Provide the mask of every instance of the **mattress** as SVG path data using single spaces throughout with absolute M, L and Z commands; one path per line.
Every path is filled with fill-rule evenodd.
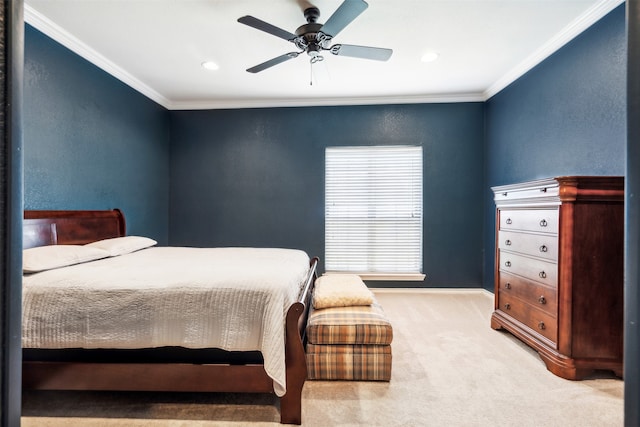
M 274 390 L 279 397 L 285 394 L 285 314 L 291 304 L 295 302 L 309 270 L 309 257 L 305 252 L 291 249 L 152 247 L 137 252 L 23 276 L 23 332 L 22 343 L 24 348 L 98 348 L 125 349 L 176 346 L 188 348 L 219 348 L 231 351 L 260 351 L 264 359 L 265 372 L 274 380 Z

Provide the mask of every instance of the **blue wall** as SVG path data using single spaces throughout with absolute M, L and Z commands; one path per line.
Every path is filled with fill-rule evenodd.
M 491 186 L 557 175 L 624 175 L 625 160 L 625 6 L 620 7 L 486 103 L 289 108 L 169 112 L 30 27 L 26 31 L 25 76 L 25 208 L 30 209 L 106 209 L 120 206 L 126 213 L 130 233 L 148 235 L 174 245 L 296 246 L 322 258 L 324 251 L 323 154 L 326 146 L 369 144 L 421 144 L 424 148 L 425 171 L 424 270 L 428 279 L 419 283 L 371 283 L 378 286 L 493 287 L 494 215 Z
M 284 246 L 304 249 L 311 255 L 324 256 L 324 149 L 328 146 L 406 144 L 422 145 L 424 154 L 424 270 L 428 279 L 417 283 L 390 283 L 370 282 L 372 286 L 480 287 L 482 277 L 482 255 L 483 107 L 482 103 L 290 108 L 171 112 L 172 146 L 171 156 L 170 243 L 176 245 L 193 245 Z
M 490 186 L 505 184 L 563 175 L 625 175 L 626 119 L 626 56 L 625 7 L 621 5 L 570 43 L 486 102 L 486 180 L 484 189 L 485 207 L 485 288 L 493 290 L 494 237 L 495 229 L 494 206 Z
M 128 233 L 146 235 L 166 243 L 168 238 L 169 130 L 168 113 L 165 109 L 27 25 L 25 33 L 24 118 L 24 209 L 103 209 L 120 208 L 126 214 Z

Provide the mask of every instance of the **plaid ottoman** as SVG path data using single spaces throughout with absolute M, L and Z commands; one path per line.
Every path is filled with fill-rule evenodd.
M 337 380 L 356 380 L 389 381 L 391 377 L 392 356 L 391 343 L 393 336 L 392 326 L 385 316 L 381 306 L 375 301 L 369 306 L 334 307 L 311 310 L 307 325 L 307 338 L 306 355 L 308 379 Z

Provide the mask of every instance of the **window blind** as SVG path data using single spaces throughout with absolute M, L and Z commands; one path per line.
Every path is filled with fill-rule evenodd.
M 422 273 L 422 147 L 410 146 L 367 146 L 363 147 L 332 147 L 325 150 L 325 266 L 327 271 L 389 274 Z

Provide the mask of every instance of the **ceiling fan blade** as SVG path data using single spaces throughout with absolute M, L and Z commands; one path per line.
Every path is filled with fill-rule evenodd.
M 252 16 L 247 15 L 242 17 L 238 19 L 238 23 L 239 22 L 259 30 L 266 32 L 275 36 L 286 40 L 291 41 L 297 37 L 296 35 L 292 33 L 268 23 Z
M 345 0 L 331 16 L 320 29 L 321 32 L 330 36 L 334 37 L 365 10 L 367 9 L 368 5 L 364 0 Z
M 390 49 L 373 47 L 341 44 L 335 44 L 329 50 L 334 54 L 340 56 L 354 57 L 358 58 L 382 61 L 387 61 L 391 56 L 394 50 Z
M 299 52 L 290 52 L 269 60 L 248 69 L 245 71 L 252 73 L 257 73 L 286 61 L 295 58 L 299 55 Z

